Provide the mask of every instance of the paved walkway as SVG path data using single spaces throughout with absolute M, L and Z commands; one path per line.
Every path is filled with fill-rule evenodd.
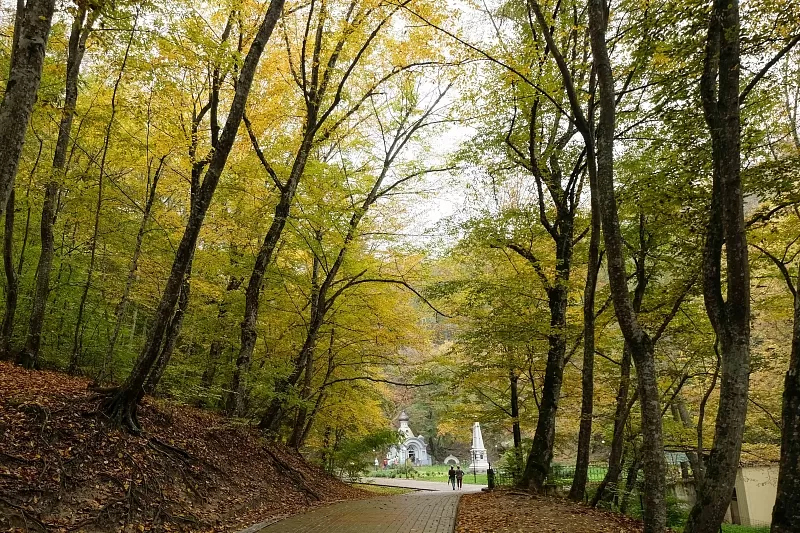
M 384 496 L 371 499 L 344 502 L 318 508 L 303 514 L 294 516 L 256 531 L 262 533 L 453 533 L 454 529 L 459 495 L 452 493 L 441 493 L 421 492 L 395 496 Z
M 406 488 L 416 490 L 454 492 L 451 485 L 446 482 L 442 482 L 424 481 L 415 479 L 393 478 L 363 478 L 364 482 L 376 485 Z M 464 483 L 460 492 L 463 493 L 480 492 L 484 486 Z

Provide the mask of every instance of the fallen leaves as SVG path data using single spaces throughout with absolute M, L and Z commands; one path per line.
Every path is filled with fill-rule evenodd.
M 136 436 L 109 428 L 98 415 L 92 415 L 95 405 L 87 380 L 53 372 L 28 371 L 0 361 L 0 531 L 48 530 L 61 532 L 152 531 L 231 531 L 280 515 L 290 515 L 321 503 L 363 497 L 367 494 L 343 484 L 283 448 L 266 444 L 254 430 L 229 425 L 225 419 L 205 411 L 148 399 L 139 414 L 148 434 Z M 315 498 L 309 498 L 310 487 Z
M 642 523 L 624 516 L 589 508 L 583 505 L 556 498 L 535 498 L 528 494 L 514 491 L 495 491 L 490 493 L 471 494 L 463 495 L 460 502 L 456 533 L 520 533 L 524 532 L 551 533 L 642 533 Z

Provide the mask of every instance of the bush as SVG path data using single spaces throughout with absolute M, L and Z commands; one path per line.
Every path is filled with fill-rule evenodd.
M 334 456 L 334 468 L 338 471 L 340 476 L 351 481 L 356 481 L 373 468 L 376 450 L 384 450 L 399 443 L 400 435 L 396 430 L 381 430 L 358 438 L 345 440 Z
M 667 495 L 666 502 L 667 524 L 670 528 L 680 528 L 687 522 L 689 511 L 689 505 L 681 501 L 673 495 Z

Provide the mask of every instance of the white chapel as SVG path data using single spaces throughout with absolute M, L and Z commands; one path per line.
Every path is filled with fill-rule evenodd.
M 427 466 L 432 464 L 432 463 L 427 451 L 427 445 L 423 435 L 415 436 L 408 424 L 409 420 L 407 413 L 404 410 L 400 415 L 398 420 L 400 425 L 399 430 L 405 437 L 404 441 L 398 446 L 393 446 L 389 451 L 387 455 L 387 460 L 390 465 L 405 465 L 407 462 L 415 466 Z

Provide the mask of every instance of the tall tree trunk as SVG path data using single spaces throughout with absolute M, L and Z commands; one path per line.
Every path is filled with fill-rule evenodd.
M 548 289 L 548 299 L 550 311 L 550 332 L 548 336 L 549 348 L 539 410 L 537 425 L 531 449 L 528 456 L 520 483 L 524 487 L 539 491 L 543 490 L 553 456 L 553 448 L 555 437 L 556 418 L 562 383 L 566 351 L 566 337 L 567 279 L 561 283 L 557 281 L 555 286 Z M 567 237 L 572 241 L 571 231 Z
M 324 314 L 319 312 L 312 312 L 312 316 L 303 346 L 295 359 L 292 371 L 289 376 L 279 381 L 275 389 L 276 394 L 259 422 L 259 429 L 276 432 L 283 419 L 284 412 L 283 405 L 285 401 L 284 397 L 292 388 L 296 386 L 306 366 L 308 360 L 312 357 L 323 322 Z
M 18 27 L 16 46 L 12 51 L 12 67 L 0 107 L 0 214 L 5 209 L 14 184 L 29 121 L 39 88 L 46 47 L 50 31 L 54 8 L 55 0 L 28 0 Z
M 596 194 L 592 194 L 590 241 L 588 254 L 587 275 L 584 292 L 583 321 L 584 319 L 583 338 L 582 397 L 581 412 L 575 473 L 568 497 L 574 501 L 582 501 L 585 496 L 590 458 L 593 414 L 594 392 L 593 382 L 594 376 L 595 338 L 595 297 L 600 259 L 599 247 L 601 235 L 601 225 L 599 209 L 597 202 Z
M 306 423 L 299 441 L 298 447 L 304 443 L 313 425 L 317 415 L 326 397 L 326 388 L 329 380 L 335 368 L 335 361 L 336 353 L 334 349 L 335 329 L 331 329 L 328 346 L 327 355 L 328 357 L 326 373 L 322 381 L 322 385 L 319 391 L 313 408 L 311 412 L 307 417 Z M 431 442 L 432 452 L 434 451 L 433 446 Z
M 288 443 L 292 448 L 299 449 L 302 440 L 308 413 L 308 408 L 305 402 L 310 401 L 314 362 L 315 344 L 307 352 L 304 363 L 304 384 L 300 396 L 301 403 L 299 407 L 294 427 Z M 325 312 L 319 307 L 325 305 L 325 301 L 320 301 L 321 296 L 320 277 L 320 271 L 322 267 L 318 254 L 314 253 L 313 258 L 311 286 L 312 286 L 311 297 L 312 323 L 322 323 L 314 316 Z M 316 239 L 322 249 L 322 231 L 316 230 L 315 235 Z M 317 334 L 313 334 L 315 339 Z
M 4 269 L 6 277 L 6 307 L 0 335 L 0 357 L 10 360 L 12 356 L 10 348 L 11 338 L 13 333 L 14 317 L 16 310 L 18 298 L 18 276 L 14 268 L 13 243 L 15 204 L 15 193 L 12 188 L 8 201 L 5 217 L 5 226 L 3 256 Z
M 234 397 L 234 416 L 243 416 L 247 393 L 244 378 L 249 371 L 257 339 L 257 326 L 260 296 L 263 279 L 288 217 L 297 187 L 310 154 L 314 139 L 313 128 L 309 132 L 308 128 L 293 164 L 289 178 L 281 189 L 281 197 L 275 208 L 272 222 L 258 253 L 254 267 L 249 279 L 245 297 L 245 313 L 241 325 L 240 348 L 233 376 L 232 389 Z M 316 120 L 314 116 L 310 120 Z
M 308 407 L 305 402 L 310 401 L 311 391 L 311 387 L 313 376 L 314 350 L 312 350 L 308 355 L 305 366 L 304 384 L 301 394 L 301 404 L 298 411 L 293 431 L 288 442 L 289 446 L 295 449 L 299 449 L 302 443 L 303 438 L 308 415 Z
M 0 338 L 0 359 L 11 360 L 13 356 L 10 347 L 18 298 L 18 279 L 19 275 L 13 268 L 13 240 L 15 200 L 14 190 L 12 185 L 6 212 L 3 256 L 6 279 L 6 305 Z M 24 0 L 17 0 L 11 49 L 12 55 L 9 71 L 13 73 L 14 63 L 14 51 L 18 46 L 25 7 Z M 41 153 L 41 144 L 39 154 Z
M 50 290 L 50 275 L 55 251 L 53 230 L 57 214 L 57 205 L 61 184 L 66 172 L 67 152 L 77 100 L 79 75 L 87 38 L 94 22 L 99 15 L 99 11 L 93 11 L 86 21 L 87 14 L 85 6 L 81 4 L 73 20 L 68 46 L 67 68 L 65 82 L 65 98 L 60 120 L 52 167 L 51 179 L 46 183 L 40 226 L 40 252 L 36 272 L 36 279 L 32 305 L 25 345 L 18 357 L 19 362 L 25 366 L 34 366 L 38 360 L 47 302 Z
M 614 79 L 606 41 L 606 4 L 604 0 L 589 0 L 589 29 L 593 58 L 598 81 L 600 111 L 597 135 L 597 188 L 607 260 L 608 276 L 617 319 L 636 365 L 642 421 L 643 445 L 642 451 L 644 476 L 644 508 L 643 513 L 645 533 L 662 533 L 666 528 L 666 509 L 665 505 L 666 485 L 666 468 L 663 449 L 660 400 L 652 341 L 640 326 L 628 292 L 625 261 L 614 186 L 614 136 L 616 108 Z
M 597 506 L 607 493 L 616 493 L 623 465 L 624 449 L 624 430 L 632 405 L 628 398 L 630 387 L 630 376 L 632 360 L 630 351 L 626 346 L 623 351 L 623 357 L 621 362 L 620 381 L 617 393 L 613 432 L 607 471 L 596 491 L 591 502 L 592 507 Z
M 313 4 L 309 11 L 303 43 L 303 51 L 308 43 L 313 42 L 310 62 L 303 56 L 301 70 L 302 80 L 297 80 L 303 93 L 306 104 L 302 139 L 295 156 L 288 178 L 282 184 L 260 149 L 258 141 L 246 117 L 245 122 L 253 147 L 261 163 L 281 193 L 270 227 L 259 250 L 246 290 L 245 312 L 241 325 L 240 346 L 232 387 L 236 414 L 240 416 L 247 391 L 244 386 L 244 376 L 249 370 L 257 338 L 257 326 L 260 292 L 266 270 L 271 262 L 274 251 L 289 215 L 298 184 L 302 176 L 312 149 L 317 140 L 317 134 L 342 100 L 340 96 L 349 77 L 373 40 L 395 11 L 393 11 L 370 32 L 335 89 L 336 93 L 329 107 L 323 111 L 321 105 L 331 87 L 330 82 L 337 67 L 341 52 L 353 27 L 343 32 L 326 63 L 322 59 L 325 28 L 328 18 L 327 8 L 324 2 L 320 6 L 316 28 L 313 37 L 309 33 L 312 28 Z M 281 411 L 275 399 L 267 411 L 268 415 L 261 418 L 260 428 L 266 423 L 271 428 L 277 421 L 276 417 Z M 344 20 L 349 24 L 355 24 L 359 17 L 353 18 L 355 3 L 351 3 Z M 319 138 L 328 138 L 340 123 L 335 123 L 332 128 L 321 134 Z M 352 220 L 361 218 L 353 215 L 348 233 L 351 239 L 355 227 Z M 275 391 L 281 394 L 285 391 L 286 383 L 279 383 Z M 418 122 L 408 133 L 408 137 L 421 126 Z M 387 167 L 384 163 L 384 171 L 375 186 L 379 186 Z M 347 112 L 354 112 L 361 104 L 357 104 Z M 342 252 L 346 249 L 347 239 Z
M 711 13 L 701 87 L 705 116 L 712 140 L 713 178 L 711 210 L 703 264 L 704 296 L 707 314 L 718 338 L 721 354 L 721 373 L 719 407 L 715 427 L 714 443 L 704 470 L 703 480 L 699 487 L 697 502 L 691 511 L 685 529 L 686 533 L 713 533 L 718 530 L 731 500 L 738 468 L 747 410 L 750 366 L 750 272 L 743 209 L 743 201 L 740 168 L 740 103 L 739 88 L 740 66 L 739 36 L 740 32 L 738 0 L 715 0 Z M 723 241 L 726 253 L 727 300 L 722 296 L 721 258 Z
M 800 285 L 800 272 L 794 287 L 794 301 L 793 332 L 790 363 L 785 378 L 784 385 L 782 415 L 782 433 L 780 467 L 778 479 L 776 503 L 773 510 L 772 533 L 791 533 L 800 530 L 800 294 L 796 293 Z
M 0 357 L 10 361 L 15 359 L 14 349 L 11 344 L 18 301 L 19 280 L 22 275 L 30 227 L 31 213 L 30 191 L 35 173 L 40 161 L 43 148 L 43 140 L 39 138 L 39 147 L 36 159 L 29 174 L 29 179 L 26 190 L 25 199 L 27 205 L 26 210 L 25 226 L 18 260 L 15 273 L 11 262 L 13 258 L 13 236 L 15 196 L 13 192 L 9 200 L 9 208 L 6 215 L 6 231 L 4 243 L 4 264 L 6 275 L 8 291 L 0 341 Z
M 632 358 L 632 353 L 626 340 L 623 350 L 623 357 L 621 363 L 620 382 L 616 402 L 614 425 L 608 469 L 592 500 L 592 507 L 597 506 L 601 500 L 610 504 L 616 500 L 619 486 L 619 479 L 623 468 L 625 437 L 625 427 L 633 405 L 638 397 L 638 392 L 629 400 L 630 377 Z M 645 222 L 644 215 L 640 212 L 639 221 L 639 248 L 635 256 L 635 271 L 636 284 L 634 289 L 632 305 L 636 315 L 640 312 L 649 281 L 646 271 L 646 262 L 648 250 L 648 245 L 645 236 Z
M 159 356 L 163 338 L 173 316 L 187 269 L 190 263 L 203 222 L 238 132 L 257 66 L 273 30 L 283 10 L 284 0 L 272 0 L 258 31 L 243 62 L 236 84 L 236 89 L 226 122 L 220 136 L 218 145 L 212 154 L 198 196 L 195 208 L 191 210 L 186 228 L 177 249 L 175 258 L 146 343 L 130 374 L 118 391 L 105 402 L 104 409 L 107 415 L 118 424 L 123 424 L 135 432 L 139 430 L 136 414 L 138 402 L 143 393 L 143 386 Z

